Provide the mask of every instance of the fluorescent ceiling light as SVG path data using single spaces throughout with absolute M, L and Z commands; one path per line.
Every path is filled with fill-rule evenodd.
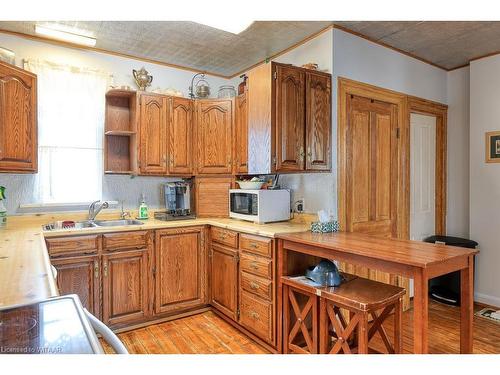
M 69 31 L 63 30 L 61 29 L 67 29 L 62 25 L 56 25 L 49 27 L 44 26 L 36 25 L 35 30 L 36 33 L 50 38 L 87 46 L 94 47 L 96 43 L 96 39 L 91 37 L 79 34 L 75 32 L 77 30 L 67 28 Z
M 221 30 L 234 34 L 238 34 L 247 29 L 254 21 L 244 20 L 215 20 L 211 21 L 207 21 L 199 22 L 201 24 Z

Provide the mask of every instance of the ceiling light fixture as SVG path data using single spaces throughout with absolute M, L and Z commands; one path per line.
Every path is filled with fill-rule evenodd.
M 206 22 L 208 21 L 198 22 L 207 26 L 228 32 L 234 34 L 239 34 L 248 28 L 254 21 L 244 20 L 215 20 Z
M 74 32 L 75 30 L 68 31 L 60 30 L 65 27 L 62 25 L 57 25 L 53 27 L 49 27 L 37 25 L 36 24 L 35 29 L 36 33 L 50 38 L 77 44 L 93 47 L 96 45 L 96 39 L 91 37 L 79 34 Z

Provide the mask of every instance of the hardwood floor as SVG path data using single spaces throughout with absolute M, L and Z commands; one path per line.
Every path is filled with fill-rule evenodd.
M 184 354 L 191 353 L 216 354 L 220 353 L 229 354 L 258 354 L 269 353 L 265 349 L 221 319 L 210 311 L 201 314 L 159 324 L 123 333 L 118 335 L 128 349 L 130 353 L 147 354 Z M 459 308 L 445 305 L 430 301 L 429 306 L 429 353 L 459 353 Z M 482 318 L 474 316 L 474 353 L 481 354 L 500 353 L 500 325 Z M 406 353 L 411 353 L 413 343 L 412 328 L 412 311 L 408 310 L 403 317 L 403 348 Z M 377 335 L 369 344 L 373 349 L 383 351 L 384 345 Z M 392 317 L 384 325 L 389 336 L 392 337 Z M 106 352 L 112 352 L 111 348 L 103 343 Z M 477 305 L 475 310 L 482 309 Z

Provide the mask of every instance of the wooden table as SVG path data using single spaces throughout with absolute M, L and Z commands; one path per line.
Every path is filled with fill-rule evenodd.
M 461 283 L 460 353 L 472 353 L 473 345 L 473 280 L 474 256 L 478 250 L 406 240 L 380 238 L 357 233 L 338 232 L 325 234 L 306 232 L 299 233 L 280 234 L 276 236 L 279 240 L 277 261 L 278 265 L 278 281 L 282 276 L 303 272 L 311 256 L 325 258 L 371 268 L 414 279 L 413 313 L 414 317 L 414 353 L 428 353 L 428 279 L 459 270 Z M 282 330 L 282 303 L 283 299 L 281 281 L 278 285 L 278 349 L 282 350 L 283 335 Z

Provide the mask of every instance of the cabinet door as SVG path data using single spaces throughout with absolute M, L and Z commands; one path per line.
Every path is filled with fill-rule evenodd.
M 212 244 L 210 253 L 211 257 L 211 304 L 217 309 L 231 318 L 237 321 L 237 308 L 238 304 L 237 299 L 238 271 L 238 251 L 227 248 L 216 244 Z
M 141 94 L 140 99 L 140 116 L 139 127 L 140 141 L 139 164 L 140 174 L 166 175 L 167 171 L 167 162 L 166 158 L 167 144 L 167 105 L 166 98 L 161 96 Z
M 196 127 L 198 148 L 197 153 L 198 173 L 205 174 L 230 174 L 232 171 L 232 138 L 233 116 L 233 99 L 227 99 L 225 100 L 201 100 L 197 102 L 197 123 Z
M 79 297 L 84 307 L 97 317 L 100 317 L 100 262 L 98 256 L 80 256 L 80 257 L 53 259 L 51 261 L 52 265 L 57 269 L 57 286 L 61 295 L 70 294 L 77 294 Z
M 146 248 L 142 250 L 124 251 L 102 256 L 103 308 L 103 322 L 108 325 L 113 325 L 127 323 L 141 320 L 148 315 L 148 273 L 148 252 Z
M 318 170 L 322 171 L 331 169 L 331 129 L 332 125 L 331 120 L 331 76 L 329 75 L 311 72 L 306 72 L 306 170 Z
M 0 62 L 0 172 L 37 172 L 37 132 L 36 128 L 37 118 L 37 104 L 36 100 L 37 86 L 36 75 L 10 65 Z
M 248 173 L 248 103 L 246 92 L 237 97 L 235 101 L 236 110 L 235 113 L 235 131 L 236 135 L 235 150 L 235 173 L 242 173 L 240 174 Z
M 178 229 L 160 230 L 156 231 L 155 268 L 155 314 L 163 313 L 201 306 L 207 304 L 207 278 L 205 240 L 204 228 L 199 227 Z
M 170 106 L 169 132 L 168 130 L 169 146 L 168 156 L 169 162 L 168 174 L 192 174 L 192 149 L 193 129 L 192 120 L 193 104 L 192 100 L 184 98 L 174 97 L 169 99 Z
M 305 126 L 304 109 L 304 73 L 301 69 L 289 66 L 275 64 L 275 108 L 276 130 L 276 165 L 277 171 L 300 171 L 304 169 L 304 158 L 305 154 L 304 145 Z

